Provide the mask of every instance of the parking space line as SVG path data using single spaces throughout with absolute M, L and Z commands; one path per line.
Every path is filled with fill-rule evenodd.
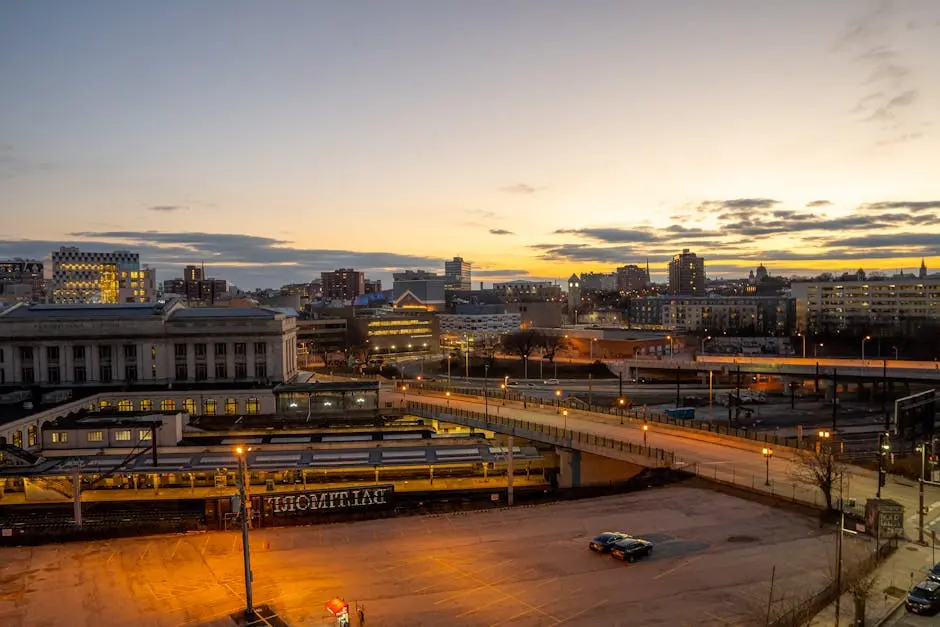
M 720 616 L 708 611 L 703 611 L 703 614 L 720 622 L 726 625 L 731 625 L 735 624 L 735 622 Z
M 602 608 L 608 604 L 608 599 L 604 599 L 599 602 L 592 605 L 588 605 L 577 612 L 559 621 L 559 624 L 567 622 L 584 614 L 590 611 Z
M 651 578 L 654 580 L 657 580 L 676 571 L 681 569 L 698 560 L 704 557 L 704 555 L 699 555 L 691 558 L 682 563 L 659 574 Z

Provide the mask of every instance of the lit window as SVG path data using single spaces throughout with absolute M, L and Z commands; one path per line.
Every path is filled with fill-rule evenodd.
M 166 399 L 162 400 L 161 399 L 160 408 L 161 411 L 174 411 L 176 408 L 176 403 L 174 399 Z
M 129 400 L 124 399 L 118 402 L 118 410 L 124 412 L 133 411 L 133 403 Z
M 153 411 L 153 401 L 148 399 L 144 399 L 140 401 L 140 411 Z
M 203 414 L 207 416 L 215 416 L 217 411 L 217 402 L 213 399 L 206 399 L 203 404 Z
M 127 429 L 128 430 L 120 430 L 114 432 L 114 437 L 115 441 L 131 441 L 131 430 Z
M 103 400 L 99 401 L 99 408 L 103 410 L 104 409 L 111 407 L 111 402 L 108 400 Z
M 228 398 L 225 400 L 224 411 L 226 415 L 235 415 L 237 412 L 237 403 L 236 399 L 232 398 Z
M 103 442 L 103 431 L 92 431 L 87 433 L 87 442 Z
M 52 442 L 57 444 L 62 443 L 68 443 L 68 432 L 52 432 Z
M 138 440 L 143 441 L 145 440 L 149 442 L 152 438 L 152 434 L 151 430 L 147 429 L 139 429 L 138 432 Z
M 249 398 L 246 402 L 246 413 L 248 414 L 255 415 L 260 414 L 260 401 L 256 398 Z
M 187 398 L 184 402 L 183 407 L 186 412 L 190 414 L 196 414 L 196 403 L 195 399 Z

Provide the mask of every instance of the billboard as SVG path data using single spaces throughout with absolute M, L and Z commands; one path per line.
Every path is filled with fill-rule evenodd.
M 394 485 L 389 484 L 297 492 L 287 492 L 279 494 L 265 494 L 261 498 L 265 518 L 272 517 L 283 517 L 306 516 L 324 513 L 334 513 L 343 510 L 356 510 L 384 508 L 390 506 L 394 493 Z
M 895 401 L 894 427 L 897 435 L 908 441 L 921 441 L 931 438 L 934 433 L 934 427 L 936 412 L 936 390 L 927 391 L 902 398 Z

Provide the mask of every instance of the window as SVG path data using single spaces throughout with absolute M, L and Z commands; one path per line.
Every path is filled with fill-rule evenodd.
M 51 437 L 52 443 L 57 444 L 63 444 L 68 442 L 68 432 L 52 432 Z
M 191 415 L 196 413 L 196 404 L 195 400 L 191 398 L 184 399 L 183 408 L 184 410 Z
M 99 346 L 98 349 L 99 356 L 99 360 L 103 362 L 110 361 L 111 359 L 111 346 Z
M 221 357 L 227 355 L 226 348 L 226 344 L 222 343 L 214 343 L 214 353 L 216 357 Z
M 157 352 L 156 346 L 155 345 L 151 345 L 151 358 L 152 360 L 156 360 Z
M 152 431 L 149 429 L 138 429 L 138 441 L 144 441 L 144 440 L 148 441 L 152 440 Z
M 119 430 L 114 432 L 114 441 L 131 441 L 131 432 L 130 428 L 125 430 Z
M 207 354 L 207 345 L 204 343 L 199 343 L 194 345 L 194 351 L 196 359 L 205 359 Z
M 26 362 L 33 362 L 33 351 L 32 347 L 20 347 L 20 357 L 21 361 Z
M 47 360 L 50 362 L 59 362 L 59 346 L 50 346 L 46 348 Z
M 35 378 L 34 369 L 28 366 L 24 366 L 21 371 L 21 379 L 24 384 L 31 384 L 35 382 Z
M 247 365 L 244 363 L 235 363 L 235 379 L 243 379 L 247 378 Z
M 160 401 L 160 411 L 174 411 L 176 408 L 176 403 L 174 399 L 165 399 Z
M 187 344 L 175 344 L 174 349 L 175 359 L 185 359 L 187 356 Z
M 140 411 L 153 411 L 153 401 L 149 399 L 144 399 L 140 401 Z
M 247 351 L 245 343 L 234 343 L 234 349 L 235 355 L 245 355 Z
M 18 429 L 13 432 L 13 445 L 21 449 L 23 445 L 23 436 L 21 430 Z
M 27 429 L 27 444 L 29 447 L 33 447 L 37 445 L 37 427 L 34 425 L 30 425 Z
M 266 378 L 266 363 L 254 363 L 255 375 L 255 379 L 262 379 Z
M 188 379 L 188 369 L 186 363 L 180 363 L 175 365 L 175 370 L 176 380 L 180 381 L 184 381 Z
M 111 402 L 108 400 L 100 400 L 98 405 L 100 410 L 107 409 L 111 407 Z
M 237 412 L 237 403 L 236 399 L 230 397 L 225 399 L 224 410 L 226 415 L 235 415 Z
M 123 349 L 124 355 L 125 360 L 129 360 L 136 361 L 137 357 L 137 346 L 132 344 L 128 345 L 124 345 Z
M 138 371 L 136 365 L 125 365 L 125 381 L 130 382 L 135 382 L 138 378 Z
M 255 342 L 254 347 L 254 355 L 266 355 L 266 344 L 263 342 Z
M 215 379 L 225 379 L 228 377 L 227 366 L 224 362 L 220 363 L 215 363 Z
M 60 372 L 60 368 L 57 364 L 52 366 L 48 366 L 47 371 L 47 375 L 48 383 L 52 384 L 56 384 L 60 383 L 61 379 Z
M 256 398 L 249 398 L 246 402 L 246 413 L 248 414 L 255 415 L 260 414 L 260 401 Z
M 208 379 L 207 372 L 207 368 L 206 364 L 202 363 L 197 363 L 195 366 L 195 377 L 196 381 L 204 381 Z
M 125 399 L 118 401 L 118 410 L 124 412 L 128 412 L 133 411 L 133 405 L 132 401 Z
M 111 382 L 112 378 L 112 369 L 110 365 L 102 364 L 100 367 L 100 374 L 99 378 L 100 382 L 105 383 Z
M 206 399 L 203 403 L 203 414 L 207 416 L 215 416 L 217 412 L 217 402 L 213 399 Z
M 87 379 L 86 370 L 85 366 L 75 366 L 73 373 L 73 379 L 75 383 L 80 384 L 84 384 Z
M 88 431 L 86 437 L 88 442 L 103 442 L 103 431 Z

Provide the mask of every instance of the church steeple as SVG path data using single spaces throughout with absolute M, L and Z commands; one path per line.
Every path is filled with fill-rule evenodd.
M 919 272 L 919 278 L 926 278 L 927 276 L 927 269 L 925 264 L 925 260 L 923 257 L 922 260 Z

